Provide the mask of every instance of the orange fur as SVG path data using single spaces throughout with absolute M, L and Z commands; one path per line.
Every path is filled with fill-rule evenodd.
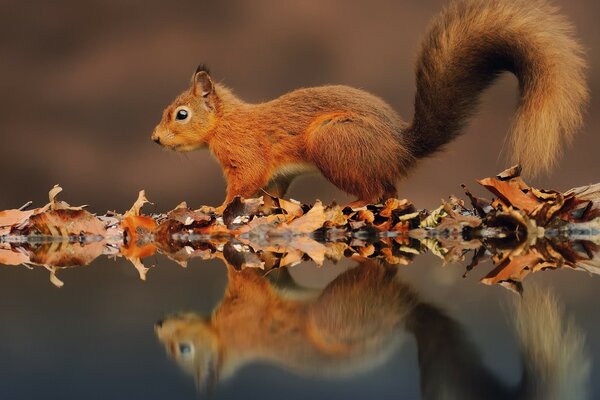
M 559 155 L 564 142 L 571 138 L 581 124 L 583 107 L 588 96 L 581 48 L 573 36 L 571 24 L 543 0 L 462 0 L 451 3 L 432 24 L 424 42 L 417 65 L 417 88 L 414 119 L 409 125 L 382 99 L 360 90 L 343 86 L 326 86 L 296 90 L 271 101 L 259 104 L 247 104 L 222 85 L 213 83 L 206 69 L 201 68 L 193 75 L 191 89 L 183 93 L 165 110 L 162 120 L 153 133 L 153 140 L 175 150 L 184 152 L 207 146 L 220 163 L 228 183 L 226 203 L 238 195 L 249 197 L 259 194 L 262 188 L 282 197 L 294 176 L 317 169 L 334 184 L 364 202 L 373 202 L 396 195 L 396 182 L 408 172 L 417 159 L 430 155 L 459 134 L 476 107 L 480 93 L 503 71 L 513 72 L 519 80 L 521 97 L 511 135 L 515 157 L 529 173 L 548 170 Z M 177 120 L 175 115 L 182 107 L 187 114 L 185 119 Z
M 479 95 L 503 71 L 511 72 L 518 78 L 520 90 L 520 101 L 513 124 L 510 137 L 513 149 L 513 161 L 519 162 L 528 174 L 548 171 L 556 161 L 564 144 L 570 140 L 582 123 L 582 112 L 588 97 L 583 52 L 573 33 L 574 29 L 565 17 L 557 13 L 557 9 L 543 0 L 465 0 L 451 3 L 433 23 L 423 44 L 417 65 L 417 92 L 415 100 L 415 117 L 408 133 L 418 145 L 417 154 L 429 154 L 461 133 L 462 128 L 477 106 Z
M 479 350 L 469 338 L 463 326 L 435 305 L 422 300 L 413 287 L 403 281 L 396 268 L 376 260 L 363 260 L 356 267 L 342 273 L 321 291 L 300 288 L 284 268 L 264 276 L 262 271 L 248 268 L 239 272 L 228 265 L 228 282 L 223 299 L 209 316 L 193 313 L 179 313 L 157 322 L 155 331 L 167 352 L 182 368 L 195 377 L 200 390 L 211 393 L 219 381 L 225 381 L 245 366 L 259 362 L 272 364 L 299 374 L 326 377 L 346 377 L 370 370 L 384 364 L 410 336 L 416 344 L 423 399 L 522 399 L 535 400 L 584 399 L 589 377 L 589 360 L 582 331 L 564 314 L 554 296 L 539 290 L 527 290 L 524 297 L 515 304 L 513 315 L 523 363 L 523 379 L 514 386 L 505 385 L 484 363 Z
M 178 314 L 158 322 L 156 328 L 157 337 L 165 346 L 167 353 L 194 376 L 202 389 L 209 389 L 220 380 L 225 380 L 247 363 L 264 361 L 279 365 L 301 374 L 340 376 L 356 373 L 385 361 L 405 339 L 399 332 L 419 300 L 413 289 L 396 277 L 395 268 L 370 260 L 338 277 L 321 293 L 297 287 L 279 288 L 255 270 L 246 269 L 239 272 L 228 266 L 228 285 L 222 301 L 209 318 L 192 313 Z M 179 350 L 181 344 L 191 347 L 192 351 L 183 353 Z

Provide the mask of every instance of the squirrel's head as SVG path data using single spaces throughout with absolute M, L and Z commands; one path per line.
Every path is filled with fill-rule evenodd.
M 218 381 L 221 365 L 221 360 L 219 348 L 219 338 L 208 319 L 194 313 L 180 313 L 159 321 L 155 325 L 155 331 L 158 338 L 165 346 L 167 354 L 176 361 L 183 370 L 194 376 L 199 390 L 208 394 L 213 391 Z
M 208 70 L 204 65 L 200 65 L 192 76 L 190 89 L 180 94 L 164 111 L 160 122 L 153 131 L 152 140 L 161 145 L 177 151 L 189 151 L 206 146 L 206 140 L 208 135 L 213 129 L 216 123 L 217 96 L 215 92 L 215 88 Z

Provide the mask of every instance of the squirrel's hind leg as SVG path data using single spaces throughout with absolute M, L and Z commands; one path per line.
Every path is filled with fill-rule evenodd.
M 369 204 L 384 203 L 387 199 L 394 198 L 398 198 L 398 193 L 396 188 L 393 184 L 385 188 L 384 194 L 380 198 L 375 201 L 370 201 L 358 199 L 346 205 L 352 208 L 359 208 L 364 207 Z
M 271 179 L 267 185 L 263 190 L 269 195 L 280 198 L 284 197 L 291 183 L 295 176 L 278 176 Z
M 392 184 L 391 186 L 385 188 L 384 194 L 380 198 L 376 200 L 366 200 L 358 199 L 348 204 L 347 206 L 355 209 L 367 206 L 369 204 L 384 203 L 388 199 L 393 198 L 397 198 L 398 194 L 396 187 Z
M 307 155 L 327 179 L 342 190 L 357 197 L 356 204 L 362 203 L 366 204 L 378 202 L 387 195 L 396 193 L 395 182 L 403 173 L 401 169 L 403 155 L 407 152 L 398 140 L 393 127 L 371 118 L 356 116 L 340 116 L 327 120 L 307 135 Z

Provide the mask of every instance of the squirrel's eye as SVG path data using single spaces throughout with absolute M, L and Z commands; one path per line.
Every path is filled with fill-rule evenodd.
M 187 119 L 189 114 L 187 110 L 183 109 L 181 109 L 177 111 L 176 115 L 176 119 L 179 120 L 183 120 Z
M 187 355 L 191 353 L 192 351 L 193 350 L 191 345 L 187 343 L 180 343 L 178 347 L 178 349 L 181 355 Z

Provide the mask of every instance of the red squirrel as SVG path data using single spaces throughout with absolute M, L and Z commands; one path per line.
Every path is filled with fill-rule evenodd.
M 433 22 L 426 35 L 417 60 L 415 107 L 413 122 L 407 123 L 381 98 L 356 88 L 336 85 L 297 89 L 271 101 L 258 104 L 246 103 L 225 86 L 214 82 L 207 68 L 201 65 L 193 75 L 190 88 L 177 97 L 165 110 L 151 137 L 158 144 L 177 151 L 188 151 L 208 147 L 222 167 L 227 181 L 226 205 L 236 196 L 251 197 L 265 192 L 282 197 L 294 177 L 310 171 L 319 171 L 334 185 L 357 198 L 356 206 L 397 196 L 396 184 L 415 164 L 418 159 L 431 155 L 460 134 L 477 107 L 480 95 L 504 70 L 513 73 L 519 81 L 520 99 L 510 134 L 514 157 L 530 175 L 549 170 L 565 145 L 582 124 L 582 113 L 588 97 L 583 51 L 576 39 L 570 22 L 545 0 L 461 0 L 450 3 Z

